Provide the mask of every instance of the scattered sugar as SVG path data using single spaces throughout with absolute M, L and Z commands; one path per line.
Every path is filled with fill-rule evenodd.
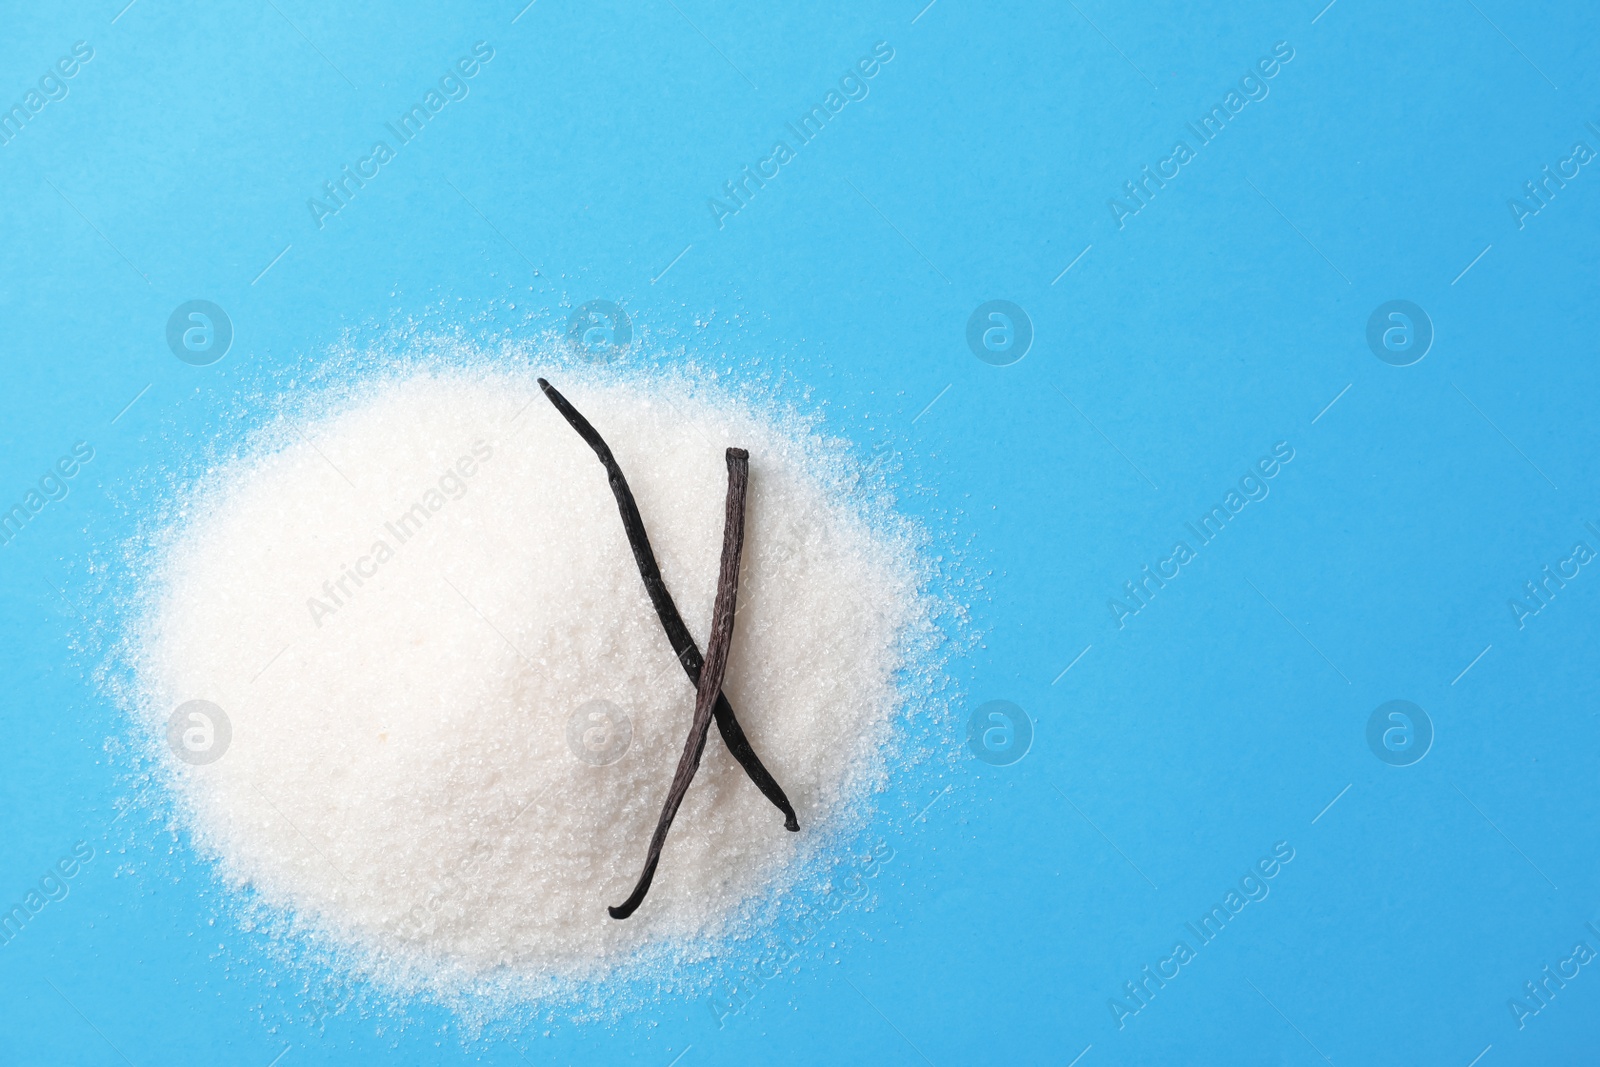
M 438 984 L 503 981 L 529 988 L 600 978 L 656 952 L 712 954 L 758 903 L 784 891 L 815 854 L 859 827 L 870 792 L 883 783 L 902 701 L 897 674 L 930 625 L 922 565 L 901 523 L 868 517 L 841 477 L 842 446 L 717 389 L 659 377 L 560 371 L 553 380 L 609 441 L 630 481 L 670 590 L 703 648 L 714 598 L 729 444 L 750 449 L 751 483 L 739 613 L 725 689 L 753 745 L 795 804 L 803 832 L 791 835 L 712 730 L 703 764 L 672 830 L 650 897 L 629 921 L 606 916 L 636 879 L 692 715 L 694 691 L 672 653 L 645 593 L 601 465 L 523 371 L 431 368 L 385 379 L 257 434 L 239 456 L 211 472 L 156 548 L 134 642 L 136 701 L 152 742 L 166 746 L 172 711 L 190 700 L 210 700 L 228 719 L 227 749 L 211 762 L 182 761 L 162 748 L 184 825 L 229 883 L 381 973 Z

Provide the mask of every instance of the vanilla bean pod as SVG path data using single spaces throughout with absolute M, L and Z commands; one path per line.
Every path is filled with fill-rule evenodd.
M 710 637 L 698 684 L 692 724 L 647 854 L 646 863 L 636 887 L 624 903 L 607 909 L 613 919 L 627 919 L 638 907 L 650 888 L 667 834 L 701 762 L 714 709 L 718 700 L 733 634 L 744 529 L 746 491 L 748 479 L 748 452 L 738 448 L 727 448 L 728 485 L 725 508 L 725 523 Z
M 671 646 L 692 683 L 698 688 L 703 666 L 700 650 L 680 615 L 662 577 L 638 509 L 622 471 L 606 442 L 581 413 L 545 379 L 539 378 L 539 384 L 549 400 L 598 457 L 605 468 L 641 577 Z M 764 766 L 746 736 L 726 696 L 718 692 L 713 714 L 723 741 L 754 784 L 785 816 L 785 829 L 798 832 L 797 815 L 782 788 Z

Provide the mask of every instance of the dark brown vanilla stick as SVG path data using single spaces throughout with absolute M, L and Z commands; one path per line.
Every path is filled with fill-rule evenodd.
M 657 825 L 650 843 L 645 866 L 636 887 L 624 903 L 607 909 L 613 919 L 627 919 L 638 907 L 650 888 L 667 834 L 701 762 L 714 709 L 720 694 L 733 633 L 744 528 L 746 491 L 748 479 L 748 452 L 738 448 L 726 449 L 728 475 L 723 542 L 710 636 L 697 688 L 693 721 Z
M 541 377 L 538 382 L 549 400 L 598 457 L 606 470 L 641 577 L 668 639 L 691 683 L 697 687 L 703 667 L 700 650 L 680 615 L 662 577 L 637 505 L 621 469 L 604 439 L 558 390 Z M 713 714 L 725 745 L 763 795 L 784 814 L 786 830 L 799 831 L 797 816 L 783 789 L 765 768 L 742 729 L 726 696 L 719 692 Z

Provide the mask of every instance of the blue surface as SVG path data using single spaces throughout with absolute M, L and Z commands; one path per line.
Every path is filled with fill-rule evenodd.
M 1600 234 L 1600 164 L 1572 161 L 1576 141 L 1600 152 L 1599 17 L 1584 5 L 1455 0 L 1401 8 L 1375 2 L 1115 5 L 1098 0 L 997 11 L 947 0 L 770 10 L 683 0 L 629 4 L 393 5 L 381 15 L 290 0 L 185 5 L 101 0 L 68 13 L 48 4 L 11 11 L 0 47 L 0 103 L 19 102 L 81 40 L 94 52 L 0 150 L 0 317 L 6 337 L 0 489 L 9 508 L 80 440 L 94 453 L 0 552 L 6 609 L 0 896 L 16 904 L 80 841 L 94 852 L 0 951 L 0 1061 L 23 1064 L 714 1063 L 1499 1064 L 1577 1062 L 1600 1038 L 1600 972 L 1572 954 L 1600 948 L 1594 652 L 1600 585 L 1572 548 L 1600 549 L 1594 241 Z M 540 1025 L 474 1044 L 444 1011 L 336 1016 L 318 1027 L 230 921 L 200 869 L 161 835 L 111 825 L 122 788 L 106 746 L 126 725 L 87 673 L 101 656 L 89 622 L 111 611 L 93 573 L 163 493 L 162 475 L 251 418 L 254 391 L 283 389 L 341 338 L 420 327 L 531 339 L 592 298 L 623 304 L 645 342 L 813 389 L 836 432 L 895 447 L 905 509 L 966 545 L 966 567 L 991 574 L 973 607 L 985 640 L 953 663 L 965 714 L 992 699 L 1024 708 L 1035 734 L 1020 761 L 962 759 L 954 788 L 916 821 L 895 805 L 875 830 L 893 859 L 874 866 L 876 907 L 827 919 L 797 970 L 713 1000 L 669 1000 L 613 1026 Z M 168 315 L 195 298 L 224 308 L 235 335 L 224 359 L 196 367 L 167 348 Z M 967 317 L 991 299 L 1024 308 L 1034 335 L 1025 359 L 999 367 L 968 349 Z M 1392 299 L 1420 306 L 1434 332 L 1425 358 L 1368 347 L 1368 316 Z M 409 144 L 384 132 L 481 41 L 494 53 Z M 787 130 L 880 41 L 894 53 L 808 144 Z M 1208 545 L 1188 530 L 1280 443 L 1294 453 Z M 382 138 L 395 156 L 319 226 L 307 203 Z M 734 213 L 707 203 L 780 138 L 794 155 Z M 1194 555 L 1136 613 L 1107 603 L 1183 540 Z M 1207 944 L 1190 929 L 1261 860 L 1273 872 Z M 1122 190 L 1182 141 L 1193 155 L 1138 205 Z M 1391 699 L 1419 706 L 1434 735 L 1421 760 L 1399 767 L 1423 722 L 1370 718 Z M 1509 604 L 1548 566 L 1578 573 L 1518 614 Z M 1564 164 L 1571 175 L 1540 204 L 1523 187 Z M 1189 126 L 1216 105 L 1228 121 L 1205 146 Z

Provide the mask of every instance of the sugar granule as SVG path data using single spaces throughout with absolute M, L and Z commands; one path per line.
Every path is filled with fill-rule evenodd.
M 919 562 L 899 528 L 869 519 L 827 471 L 839 466 L 818 437 L 719 392 L 646 377 L 563 376 L 556 380 L 604 434 L 627 472 L 664 575 L 691 629 L 703 645 L 714 599 L 729 444 L 750 450 L 749 517 L 738 619 L 724 688 L 757 751 L 796 805 L 803 831 L 793 835 L 713 735 L 644 905 L 627 923 L 608 919 L 604 905 L 627 896 L 671 777 L 695 701 L 644 592 L 602 468 L 525 374 L 480 370 L 422 371 L 383 381 L 315 418 L 266 434 L 213 474 L 159 549 L 134 647 L 139 707 L 151 737 L 164 739 L 171 710 L 194 698 L 215 702 L 232 726 L 227 751 L 210 764 L 168 760 L 184 823 L 228 881 L 354 952 L 414 972 L 572 981 L 595 978 L 662 946 L 715 943 L 750 903 L 785 888 L 811 849 L 844 831 L 886 772 L 909 633 L 929 625 Z

